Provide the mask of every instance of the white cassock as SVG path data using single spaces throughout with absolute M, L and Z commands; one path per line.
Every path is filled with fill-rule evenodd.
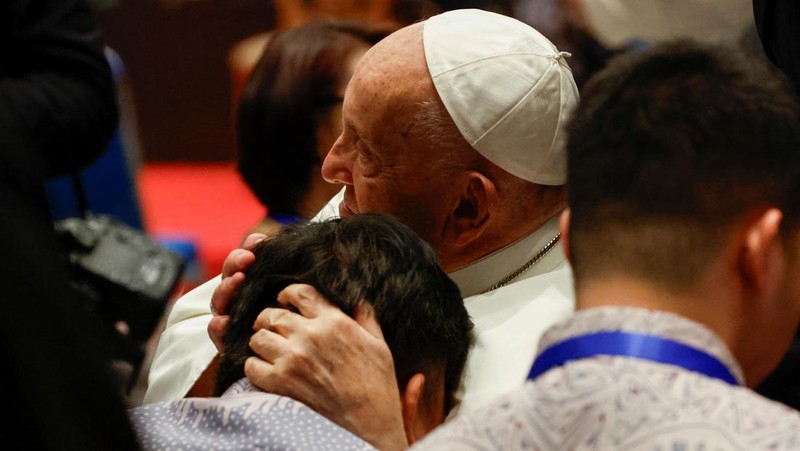
M 574 310 L 571 272 L 559 243 L 532 267 L 506 285 L 491 291 L 484 292 L 524 265 L 551 241 L 558 231 L 558 218 L 554 218 L 535 231 L 512 244 L 450 274 L 461 290 L 466 307 L 474 322 L 476 335 L 475 345 L 469 355 L 463 379 L 457 395 L 460 402 L 454 414 L 470 412 L 494 398 L 523 384 L 537 349 L 539 337 L 550 325 L 570 315 Z M 144 403 L 175 400 L 184 397 L 218 352 L 207 335 L 207 326 L 212 316 L 209 307 L 211 296 L 222 277 L 217 276 L 178 299 L 171 309 L 150 367 Z M 322 220 L 336 216 L 343 191 L 333 197 L 314 220 Z
M 736 44 L 746 30 L 754 25 L 752 0 L 685 0 L 678 2 L 671 0 L 580 0 L 579 3 L 589 29 L 594 37 L 603 45 L 612 49 L 624 47 L 632 40 L 640 40 L 651 43 L 664 42 L 682 38 L 694 39 L 702 43 L 724 45 Z

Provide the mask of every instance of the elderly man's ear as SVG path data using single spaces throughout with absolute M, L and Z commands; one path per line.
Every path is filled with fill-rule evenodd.
M 466 246 L 482 235 L 489 224 L 494 210 L 499 200 L 495 184 L 487 177 L 476 171 L 469 171 L 466 175 L 466 179 L 459 197 L 453 209 L 445 232 L 447 241 L 459 247 Z

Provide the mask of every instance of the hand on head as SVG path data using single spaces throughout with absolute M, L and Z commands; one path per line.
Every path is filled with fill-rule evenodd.
M 370 305 L 363 304 L 357 308 L 354 320 L 332 305 L 309 285 L 290 285 L 279 294 L 278 301 L 288 307 L 293 306 L 300 314 L 284 309 L 265 308 L 256 321 L 250 346 L 260 358 L 252 357 L 246 363 L 245 372 L 253 384 L 265 391 L 291 397 L 300 401 L 381 449 L 404 449 L 407 445 L 399 394 L 392 357 Z M 223 350 L 222 342 L 229 319 L 226 311 L 228 304 L 245 280 L 244 272 L 256 261 L 252 249 L 267 236 L 260 234 L 250 234 L 240 248 L 232 251 L 223 264 L 222 281 L 212 294 L 211 309 L 214 315 L 208 326 L 208 333 L 218 350 Z
M 302 402 L 380 449 L 404 449 L 407 444 L 399 392 L 392 357 L 370 305 L 362 304 L 357 308 L 354 320 L 332 305 L 311 286 L 296 284 L 289 286 L 279 294 L 278 301 L 285 306 L 296 308 L 300 314 L 284 309 L 266 308 L 259 316 L 254 326 L 255 333 L 250 342 L 250 347 L 260 358 L 252 357 L 246 361 L 245 373 L 252 383 L 265 391 L 290 397 Z

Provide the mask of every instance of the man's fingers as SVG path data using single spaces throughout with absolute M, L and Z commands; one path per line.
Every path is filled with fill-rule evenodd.
M 384 340 L 381 328 L 377 320 L 373 306 L 365 302 L 361 302 L 356 307 L 354 313 L 354 320 L 372 335 L 377 338 Z
M 313 287 L 305 284 L 292 284 L 283 289 L 277 296 L 278 302 L 285 306 L 294 306 L 305 318 L 315 318 L 324 312 L 336 308 Z
M 264 234 L 260 233 L 253 233 L 248 235 L 242 244 L 242 249 L 248 250 L 252 251 L 258 243 L 262 241 L 268 237 Z
M 250 357 L 245 361 L 244 370 L 246 376 L 251 383 L 262 390 L 272 393 L 277 393 L 275 385 L 281 385 L 274 383 L 274 365 L 257 357 Z
M 261 329 L 252 335 L 249 342 L 249 346 L 255 354 L 268 363 L 274 364 L 280 358 L 290 354 L 289 342 L 283 337 L 269 330 Z
M 301 329 L 303 327 L 301 323 L 306 319 L 300 315 L 283 308 L 265 308 L 258 316 L 253 326 L 253 331 L 265 330 L 269 330 L 284 336 L 288 336 L 292 331 Z
M 223 280 L 228 277 L 238 272 L 245 271 L 255 260 L 255 256 L 252 251 L 244 249 L 235 249 L 229 253 L 223 263 L 222 270 L 222 274 Z
M 244 281 L 245 277 L 243 273 L 238 272 L 228 277 L 223 278 L 221 283 L 214 289 L 211 300 L 210 309 L 214 315 L 222 315 L 226 312 L 228 304 Z
M 217 349 L 218 353 L 222 353 L 223 347 L 223 338 L 229 323 L 230 317 L 226 315 L 217 315 L 212 318 L 207 327 L 207 331 L 209 336 Z

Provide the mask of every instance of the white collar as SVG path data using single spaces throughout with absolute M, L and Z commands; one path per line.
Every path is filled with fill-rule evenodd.
M 450 278 L 458 285 L 464 298 L 480 294 L 519 268 L 532 258 L 553 239 L 559 230 L 559 215 L 556 215 L 536 230 L 499 250 L 480 258 L 466 266 L 449 274 Z M 566 265 L 566 260 L 561 247 L 560 242 L 533 267 L 519 276 L 515 281 L 523 280 L 533 276 L 549 272 Z

